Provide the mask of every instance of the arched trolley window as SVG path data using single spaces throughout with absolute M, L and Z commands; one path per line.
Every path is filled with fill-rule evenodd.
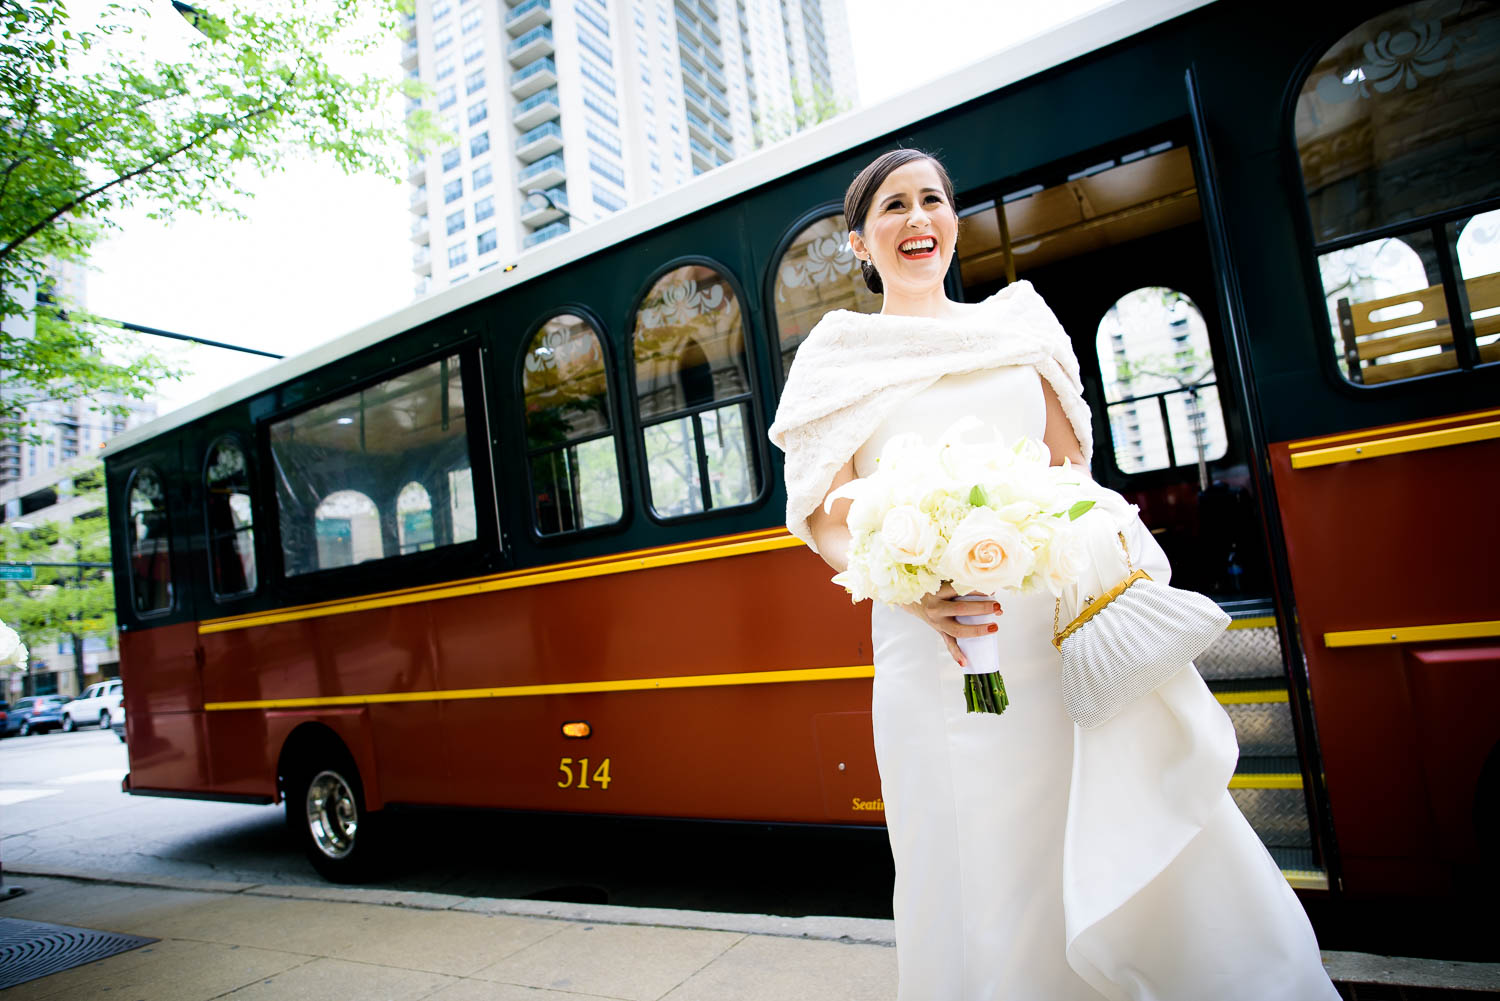
M 226 435 L 215 442 L 208 452 L 204 472 L 206 520 L 211 587 L 215 597 L 221 599 L 236 597 L 255 592 L 257 579 L 250 475 L 245 452 L 235 437 Z
M 1207 489 L 1206 463 L 1223 457 L 1227 451 L 1227 438 L 1206 325 L 1198 307 L 1186 295 L 1166 287 L 1144 287 L 1123 295 L 1101 318 L 1096 339 L 1096 349 L 1104 388 L 1116 467 L 1127 475 L 1178 466 L 1200 465 L 1200 487 Z
M 145 617 L 167 613 L 172 608 L 173 590 L 171 555 L 171 527 L 166 490 L 161 475 L 149 466 L 136 470 L 127 489 L 129 517 L 128 536 L 132 606 L 137 616 Z
M 782 379 L 784 383 L 798 348 L 822 316 L 831 310 L 842 309 L 875 314 L 881 309 L 882 297 L 870 291 L 863 281 L 858 261 L 849 245 L 849 231 L 843 212 L 834 212 L 803 227 L 793 236 L 777 262 L 774 274 L 773 303 Z
M 521 361 L 521 383 L 534 525 L 539 535 L 552 536 L 615 524 L 624 516 L 617 441 L 614 431 L 606 358 L 599 334 L 588 320 L 574 313 L 560 313 L 543 322 L 529 341 Z
M 452 354 L 269 425 L 270 452 L 277 486 L 277 515 L 284 574 L 295 576 L 470 542 L 478 537 L 461 359 Z
M 763 482 L 741 304 L 727 277 L 711 265 L 694 263 L 671 269 L 655 281 L 637 308 L 632 339 L 637 410 L 642 427 L 649 503 L 654 516 L 667 520 L 750 503 L 760 495 Z
M 1500 3 L 1429 0 L 1395 7 L 1357 26 L 1320 57 L 1301 89 L 1295 111 L 1294 132 L 1334 351 L 1343 378 L 1355 384 L 1376 385 L 1500 362 L 1500 269 L 1494 256 L 1464 251 L 1494 234 L 1494 211 L 1500 204 L 1500 100 Z

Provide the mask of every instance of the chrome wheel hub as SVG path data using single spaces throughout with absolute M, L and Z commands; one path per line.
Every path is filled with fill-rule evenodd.
M 306 811 L 309 828 L 315 843 L 321 852 L 331 858 L 343 858 L 353 850 L 358 827 L 358 815 L 353 791 L 343 777 L 333 771 L 326 770 L 317 774 L 308 786 L 306 801 Z

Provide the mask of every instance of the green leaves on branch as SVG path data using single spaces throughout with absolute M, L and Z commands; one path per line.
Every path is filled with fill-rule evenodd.
M 0 337 L 0 374 L 10 394 L 39 400 L 54 394 L 49 382 L 62 373 L 76 392 L 107 388 L 142 397 L 166 367 L 150 356 L 108 375 L 102 328 L 74 319 L 72 333 L 33 350 L 22 345 L 32 328 L 33 290 L 45 290 L 57 262 L 83 263 L 96 238 L 128 207 L 145 204 L 152 218 L 169 220 L 178 212 L 216 212 L 243 217 L 236 203 L 252 194 L 236 181 L 238 165 L 269 175 L 297 153 L 332 159 L 345 173 L 377 172 L 399 183 L 408 156 L 436 143 L 442 134 L 430 115 L 417 115 L 414 129 L 402 121 L 399 95 L 418 96 L 420 84 L 397 77 L 396 47 L 405 26 L 409 0 L 205 0 L 191 25 L 167 3 L 111 3 L 86 31 L 72 20 L 65 0 L 0 0 L 5 17 L 0 33 L 0 218 L 0 316 L 9 321 Z M 341 69 L 346 56 L 378 55 L 383 45 L 392 53 L 390 77 Z M 146 38 L 154 49 L 181 49 L 180 59 L 148 56 Z M 60 359 L 69 349 L 93 358 L 71 366 Z

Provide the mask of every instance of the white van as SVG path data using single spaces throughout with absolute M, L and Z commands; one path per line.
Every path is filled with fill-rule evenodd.
M 117 714 L 123 700 L 122 683 L 118 678 L 87 686 L 81 696 L 63 705 L 63 722 L 62 729 L 66 732 L 71 732 L 84 725 L 96 724 L 102 729 L 109 729 L 112 715 Z

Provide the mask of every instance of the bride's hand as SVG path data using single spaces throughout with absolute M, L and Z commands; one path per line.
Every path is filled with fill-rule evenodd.
M 925 596 L 917 602 L 899 607 L 926 622 L 940 634 L 948 651 L 958 665 L 966 668 L 968 664 L 955 640 L 959 637 L 971 638 L 984 635 L 997 629 L 994 624 L 965 625 L 956 620 L 955 616 L 985 614 L 992 611 L 997 614 L 1003 614 L 1000 604 L 996 602 L 991 607 L 979 602 L 960 602 L 956 591 L 951 584 L 944 584 L 938 592 Z

